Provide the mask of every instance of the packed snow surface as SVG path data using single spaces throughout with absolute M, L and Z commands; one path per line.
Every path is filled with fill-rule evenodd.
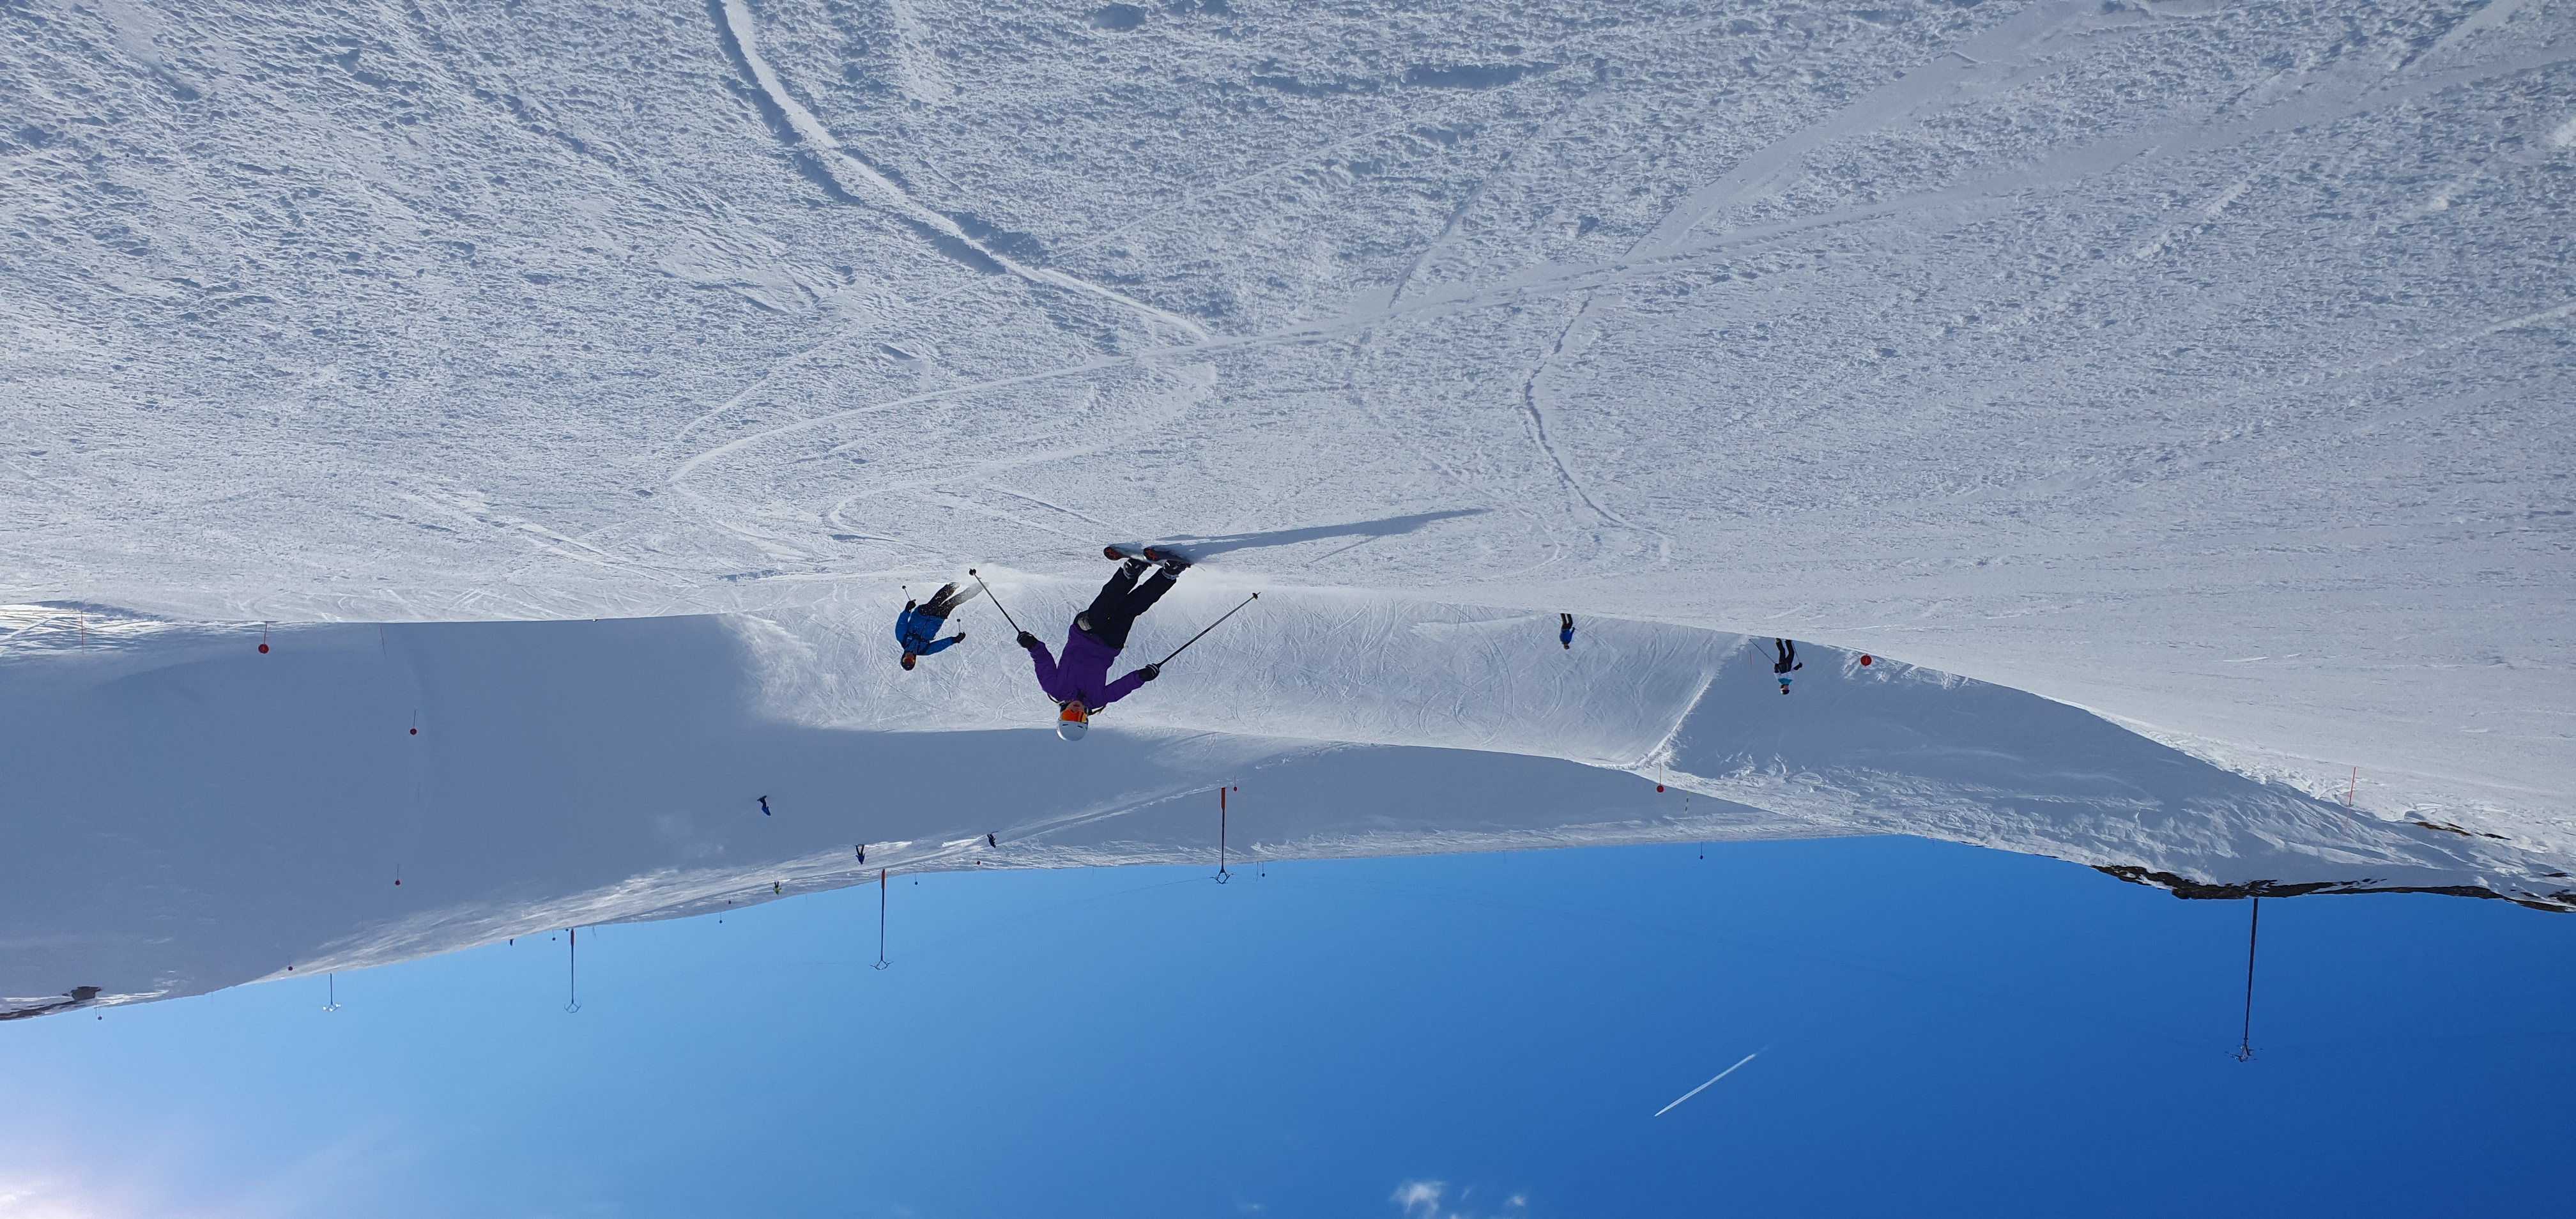
M 2312 811 L 2352 800 L 2354 833 L 2442 836 L 2478 858 L 2442 884 L 2525 893 L 2576 856 L 2570 364 L 2576 364 L 2576 5 L 2559 0 L 2354 4 L 2094 3 L 1303 4 L 1202 0 L 1136 5 L 718 0 L 703 5 L 32 3 L 0 10 L 0 581 L 15 647 L 53 667 L 93 616 L 146 651 L 231 635 L 202 624 L 722 616 L 761 686 L 744 715 L 882 743 L 881 729 L 1021 725 L 997 628 L 903 676 L 885 657 L 899 594 L 979 567 L 1005 595 L 1078 605 L 1104 540 L 1194 540 L 1208 557 L 1190 594 L 1262 590 L 1270 653 L 1212 640 L 1133 705 L 1134 742 L 1173 732 L 1451 749 L 1720 775 L 1767 723 L 1678 709 L 1641 754 L 1651 717 L 1527 722 L 1606 670 L 1495 669 L 1484 621 L 1553 661 L 1552 614 L 1632 623 L 1640 708 L 1774 635 L 2086 709 Z M 2243 814 L 2319 851 L 2370 850 Z M 1724 797 L 1789 817 L 1790 793 Z M 41 682 L 8 669 L 13 714 Z M 2181 870 L 2198 883 L 2287 878 Z
M 58 1008 L 88 986 L 94 1003 L 174 997 L 261 978 L 378 964 L 558 927 L 694 914 L 932 869 L 1170 863 L 1241 869 L 1310 857 L 1902 832 L 2056 856 L 2195 897 L 2427 888 L 2576 910 L 2563 858 L 2524 842 L 2375 818 L 2214 767 L 2066 705 L 2001 687 L 1810 645 L 1789 697 L 1777 694 L 1769 640 L 1654 624 L 1592 619 L 1560 648 L 1553 617 L 1331 592 L 1272 591 L 1242 631 L 1215 634 L 1139 694 L 1104 709 L 1078 745 L 1037 728 L 1053 714 L 1017 648 L 948 649 L 906 676 L 877 649 L 870 665 L 828 663 L 811 641 L 835 638 L 830 621 L 686 616 L 595 622 L 201 627 L 112 623 L 86 649 L 19 651 L 1 659 L 0 732 L 29 763 L 0 770 L 10 849 L 0 856 L 0 1018 Z M 1140 624 L 1130 650 L 1155 655 L 1222 610 L 1222 587 L 1174 593 Z M 1003 589 L 1020 610 L 1060 624 L 1082 602 L 1080 586 L 1030 582 Z

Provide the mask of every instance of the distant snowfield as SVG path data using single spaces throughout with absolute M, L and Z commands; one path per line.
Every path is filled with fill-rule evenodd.
M 2335 6 L 2047 3 L 1330 6 L 1200 0 L 1138 6 L 720 1 L 701 7 L 426 3 L 387 10 L 37 2 L 1 13 L 0 396 L 0 599 L 36 607 L 0 631 L 66 690 L 56 608 L 201 622 L 353 623 L 724 615 L 763 683 L 747 714 L 871 740 L 897 715 L 975 733 L 1026 720 L 1001 669 L 1019 659 L 989 624 L 895 695 L 880 642 L 899 592 L 973 565 L 1062 610 L 1108 539 L 1200 537 L 1219 552 L 1194 585 L 1266 596 L 1134 708 L 1138 742 L 1176 731 L 1423 746 L 1631 767 L 1648 718 L 1515 723 L 1499 709 L 1581 706 L 1582 675 L 1539 615 L 1631 622 L 1639 706 L 1658 709 L 1744 636 L 1786 635 L 2086 708 L 2314 812 L 2353 799 L 2352 833 L 2441 838 L 2451 885 L 2522 891 L 2576 868 L 2576 699 L 2568 682 L 2576 292 L 2576 5 L 2537 0 Z M 1783 717 L 1828 713 L 1807 691 L 1732 720 L 1682 712 L 1663 760 L 1715 784 Z M 1833 820 L 1778 785 L 1704 790 L 1807 827 Z M 1988 828 L 1921 831 L 2048 851 L 2074 819 L 2025 840 Z M 2278 842 L 2331 857 L 2346 826 L 2329 818 Z M 9 661 L 9 713 L 22 715 L 38 670 Z M 2398 867 L 2360 848 L 2342 883 Z M 2182 868 L 2194 882 L 2294 879 Z

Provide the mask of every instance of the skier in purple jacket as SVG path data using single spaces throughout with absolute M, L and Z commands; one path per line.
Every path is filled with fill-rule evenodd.
M 1016 640 L 1030 654 L 1040 686 L 1059 706 L 1058 736 L 1077 741 L 1086 733 L 1090 714 L 1124 697 L 1159 676 L 1159 665 L 1149 664 L 1112 682 L 1107 673 L 1124 646 L 1135 620 L 1171 588 L 1178 574 L 1189 564 L 1174 556 L 1149 578 L 1139 579 L 1150 566 L 1144 559 L 1128 558 L 1106 583 L 1089 607 L 1075 618 L 1067 636 L 1060 662 L 1034 634 L 1022 631 Z

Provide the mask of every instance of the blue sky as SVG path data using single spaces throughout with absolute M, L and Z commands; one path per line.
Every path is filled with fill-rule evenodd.
M 1277 865 L 1217 887 L 1197 868 L 896 876 L 888 970 L 876 972 L 876 891 L 817 894 L 727 916 L 584 932 L 578 1014 L 565 1014 L 564 944 L 542 937 L 341 977 L 333 1013 L 321 978 L 0 1027 L 0 1216 L 242 1215 L 1553 1216 L 1673 1213 L 1887 1214 L 2413 1213 L 2537 1207 L 2561 1196 L 2564 1133 L 2547 1108 L 2576 1078 L 2576 921 L 2501 904 L 2418 895 L 2267 900 L 2251 1063 L 2237 1064 L 2246 904 L 2182 901 L 2056 861 L 1902 838 L 1578 850 Z M 1756 1050 L 1745 1068 L 1658 1119 L 1656 1109 Z

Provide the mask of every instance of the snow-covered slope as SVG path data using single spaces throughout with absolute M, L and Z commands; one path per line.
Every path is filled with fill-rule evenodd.
M 1316 586 L 1435 588 L 1453 602 L 1577 609 L 1862 646 L 2098 709 L 2205 757 L 2322 792 L 2358 765 L 2366 804 L 2568 839 L 2568 350 L 2576 89 L 2567 3 L 2536 0 L 2307 6 L 2156 3 L 1460 5 L 733 3 L 707 5 L 14 5 L 0 78 L 19 107 L 4 138 L 0 589 L 204 618 L 558 617 L 770 608 L 961 561 L 1057 572 L 1103 534 L 1244 533 L 1477 512 L 1266 552 L 1272 579 Z
M 1378 643 L 1407 637 L 1426 603 L 1593 616 L 1836 644 L 2084 707 L 2237 774 L 2560 857 L 2576 850 L 2568 340 L 2576 321 L 2576 7 L 2565 0 L 2438 0 L 2332 5 L 2119 2 L 1304 5 L 1247 0 L 1088 4 L 720 0 L 704 5 L 413 2 L 387 7 L 37 2 L 0 8 L 0 454 L 0 599 L 122 607 L 191 621 L 383 621 L 750 613 L 776 625 L 763 677 L 818 724 L 881 718 L 837 670 L 880 625 L 890 586 L 976 565 L 1026 586 L 1093 578 L 1101 540 L 1198 536 L 1233 580 L 1348 604 Z M 1476 697 L 1442 689 L 1337 725 L 1332 740 L 1556 741 L 1566 757 L 1614 756 L 1624 728 L 1447 720 Z M 1299 732 L 1355 708 L 1273 710 Z
M 1248 867 L 1287 858 L 1900 831 L 2057 856 L 2192 896 L 2430 888 L 2576 910 L 2566 857 L 2535 846 L 2380 820 L 2216 769 L 2062 703 L 1885 661 L 1813 649 L 1785 699 L 1743 637 L 1603 619 L 1584 623 L 1576 650 L 1558 648 L 1552 619 L 1325 593 L 1265 596 L 1250 630 L 1216 635 L 1070 745 L 1039 728 L 1051 714 L 1015 647 L 951 648 L 908 676 L 887 663 L 822 668 L 795 631 L 772 620 L 686 617 L 597 622 L 303 627 L 270 631 L 109 623 L 86 649 L 19 649 L 1 665 L 8 848 L 0 854 L 0 1015 L 50 1008 L 90 986 L 104 1003 L 180 996 L 265 977 L 384 963 L 559 926 L 692 914 L 929 869 L 1197 862 Z M 1133 645 L 1168 647 L 1213 598 L 1167 597 Z M 1054 588 L 1021 585 L 1021 608 L 1055 617 Z M 1232 788 L 1222 828 L 1214 788 Z
M 1909 832 L 2156 874 L 2180 888 L 2305 884 L 2351 888 L 2428 887 L 2484 892 L 2555 906 L 2576 904 L 2576 853 L 2551 833 L 2475 831 L 2437 817 L 2363 808 L 2352 786 L 2329 795 L 2258 781 L 2165 747 L 2079 708 L 1880 656 L 1806 645 L 1794 695 L 1779 695 L 1768 638 L 1581 615 L 1574 648 L 1558 647 L 1555 615 L 1439 603 L 1396 595 L 1272 588 L 1177 662 L 1171 678 L 1104 712 L 1100 722 L 1145 730 L 1510 753 L 1622 769 L 1832 832 Z M 946 651 L 909 674 L 889 663 L 884 624 L 896 603 L 884 596 L 794 614 L 778 612 L 743 620 L 768 714 L 845 730 L 978 730 L 1044 724 L 1048 708 L 993 610 L 971 601 L 956 623 L 990 642 Z M 1218 566 L 1198 567 L 1141 622 L 1129 645 L 1138 662 L 1160 656 L 1261 586 Z M 995 590 L 1029 626 L 1053 633 L 1092 595 L 1091 581 L 1018 579 Z

